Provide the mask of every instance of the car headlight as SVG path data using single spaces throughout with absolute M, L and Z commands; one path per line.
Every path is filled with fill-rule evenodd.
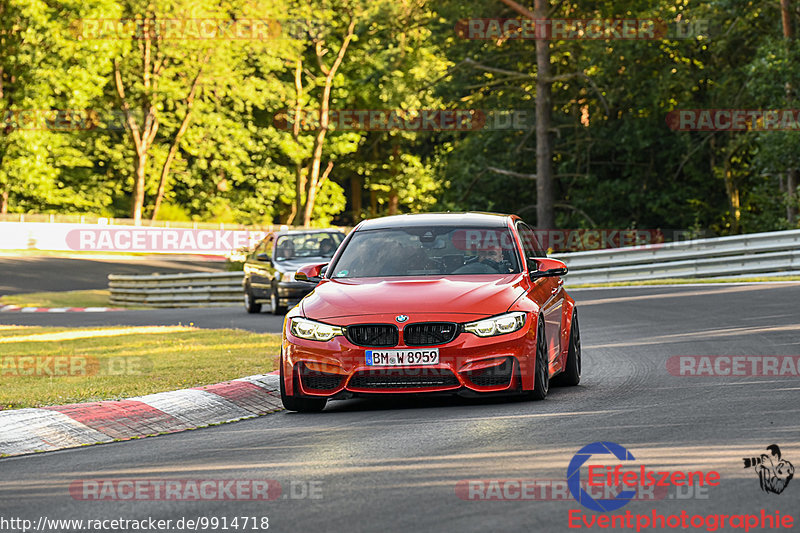
M 295 272 L 284 272 L 281 276 L 281 281 L 284 282 L 294 282 L 295 280 L 294 275 L 295 277 Z
M 464 330 L 480 337 L 486 337 L 500 335 L 510 333 L 519 330 L 524 326 L 526 318 L 526 313 L 522 312 L 513 312 L 482 320 L 464 324 Z
M 328 341 L 338 335 L 343 335 L 344 331 L 342 327 L 322 323 L 299 317 L 296 317 L 291 319 L 291 331 L 293 335 L 303 339 L 321 341 Z

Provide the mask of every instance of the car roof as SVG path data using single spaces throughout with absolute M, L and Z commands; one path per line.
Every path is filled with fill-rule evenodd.
M 319 229 L 297 230 L 286 230 L 275 232 L 274 231 L 274 235 L 278 236 L 289 235 L 304 234 L 323 233 L 339 233 L 343 234 L 343 232 L 338 229 L 334 228 L 328 228 L 326 229 Z
M 469 212 L 463 213 L 439 213 L 405 214 L 366 220 L 359 224 L 358 230 L 388 229 L 402 227 L 451 226 L 480 227 L 491 227 L 504 228 L 508 226 L 510 217 L 516 218 L 511 215 L 495 213 Z

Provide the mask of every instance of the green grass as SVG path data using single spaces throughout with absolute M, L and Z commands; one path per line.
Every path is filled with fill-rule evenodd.
M 109 290 L 79 290 L 77 291 L 41 292 L 10 295 L 0 297 L 0 305 L 14 305 L 22 307 L 109 307 Z
M 583 284 L 569 285 L 568 288 L 618 287 L 623 286 L 669 285 L 676 284 L 698 284 L 721 283 L 739 283 L 762 282 L 789 281 L 800 281 L 800 276 L 768 276 L 766 277 L 732 278 L 718 279 L 692 278 L 673 278 L 654 280 L 619 282 L 600 283 L 594 284 Z
M 259 334 L 233 329 L 210 330 L 181 326 L 71 328 L 0 326 L 0 408 L 11 409 L 124 398 L 216 383 L 250 375 L 267 373 L 276 368 L 276 358 L 280 348 L 280 334 Z M 56 359 L 45 367 L 60 375 L 44 375 L 44 365 L 38 375 L 19 375 L 31 367 L 31 362 L 18 359 L 25 356 L 41 358 L 64 357 L 68 364 L 59 372 L 54 365 Z M 75 370 L 69 370 L 69 364 L 75 363 Z

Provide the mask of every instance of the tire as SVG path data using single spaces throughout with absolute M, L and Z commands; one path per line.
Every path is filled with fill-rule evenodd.
M 534 390 L 528 392 L 528 398 L 535 401 L 540 401 L 545 399 L 549 390 L 550 381 L 549 377 L 548 354 L 543 317 L 539 317 L 536 342 L 537 348 L 536 354 L 535 371 Z
M 582 362 L 581 344 L 577 310 L 574 308 L 573 313 L 568 352 L 566 364 L 563 372 L 552 381 L 559 386 L 575 386 L 580 383 Z
M 279 301 L 277 291 L 277 287 L 273 286 L 272 290 L 270 292 L 270 312 L 275 315 L 285 314 L 288 307 L 279 305 Z
M 256 302 L 250 286 L 246 285 L 244 289 L 244 303 L 246 311 L 251 314 L 255 314 L 261 312 L 262 305 Z
M 280 392 L 283 405 L 286 410 L 298 412 L 319 412 L 323 410 L 327 402 L 327 398 L 300 398 L 287 395 L 285 388 L 284 375 L 283 358 L 281 354 L 280 361 Z

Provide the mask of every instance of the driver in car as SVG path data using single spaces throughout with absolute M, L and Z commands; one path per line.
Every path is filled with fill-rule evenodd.
M 336 246 L 331 238 L 325 238 L 320 242 L 319 249 L 319 255 L 322 257 L 332 257 L 336 249 Z
M 294 243 L 289 239 L 287 238 L 280 242 L 277 248 L 277 259 L 291 259 L 295 257 Z
M 487 274 L 505 273 L 509 270 L 504 263 L 504 258 L 502 249 L 499 245 L 489 245 L 487 248 L 478 250 L 477 257 L 468 258 L 465 265 L 457 269 L 454 273 L 461 274 Z

